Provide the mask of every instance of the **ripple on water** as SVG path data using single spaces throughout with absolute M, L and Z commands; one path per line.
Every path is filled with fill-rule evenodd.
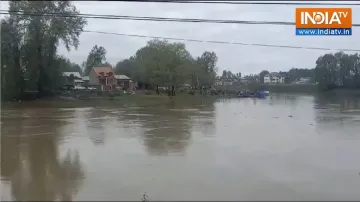
M 148 114 L 142 114 L 138 113 L 135 113 L 131 114 L 125 114 L 128 116 L 154 116 L 156 115 Z
M 92 107 L 85 107 L 83 108 L 59 108 L 60 111 L 88 111 L 94 108 Z
M 199 111 L 199 109 L 194 109 L 190 108 L 188 109 L 170 109 L 170 111 L 191 111 L 189 112 L 194 111 Z

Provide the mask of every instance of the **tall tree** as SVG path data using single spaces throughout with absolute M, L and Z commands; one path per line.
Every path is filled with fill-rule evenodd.
M 225 70 L 223 70 L 222 74 L 222 78 L 227 78 L 227 71 Z
M 84 73 L 85 75 L 89 75 L 91 68 L 100 66 L 106 62 L 106 53 L 107 53 L 104 47 L 95 45 L 90 52 L 88 56 L 86 61 L 82 64 L 85 68 Z
M 216 75 L 218 69 L 216 65 L 217 63 L 218 58 L 215 52 L 213 52 L 205 51 L 201 56 L 197 58 L 197 62 L 205 73 L 205 77 L 203 81 L 202 80 L 203 85 L 207 85 L 209 86 L 213 85 Z
M 360 88 L 360 58 L 358 54 L 349 55 L 342 52 L 338 52 L 334 54 L 326 54 L 318 58 L 316 62 L 315 73 L 315 78 L 319 85 L 321 89 L 327 90 L 339 87 L 346 88 Z
M 24 71 L 21 65 L 20 56 L 20 50 L 21 46 L 20 39 L 19 26 L 14 19 L 9 18 L 7 19 L 2 19 L 1 22 L 1 88 L 2 98 L 11 100 L 14 99 L 19 99 L 24 89 Z
M 130 59 L 125 59 L 118 62 L 115 67 L 114 72 L 117 74 L 123 74 L 128 76 L 132 78 L 135 77 L 135 73 L 136 67 L 137 69 L 135 58 L 133 57 L 128 58 Z
M 288 82 L 292 82 L 298 80 L 303 77 L 309 77 L 313 80 L 315 76 L 315 72 L 314 69 L 304 69 L 292 68 L 288 71 L 287 76 L 288 74 Z
M 10 30 L 12 47 L 14 62 L 11 67 L 5 64 L 9 68 L 18 71 L 17 75 L 17 79 L 13 80 L 18 83 L 24 83 L 25 77 L 28 82 L 26 85 L 28 87 L 35 86 L 38 92 L 39 97 L 56 88 L 54 81 L 60 79 L 61 75 L 60 70 L 56 64 L 57 53 L 57 47 L 61 40 L 69 51 L 71 46 L 77 48 L 79 42 L 78 38 L 86 22 L 82 17 L 61 18 L 55 15 L 18 15 L 18 12 L 43 13 L 59 13 L 59 15 L 76 15 L 79 13 L 70 1 L 9 1 L 10 16 L 8 22 Z M 16 85 L 21 88 L 21 84 Z
M 109 62 L 105 62 L 99 66 L 104 67 L 108 67 L 112 68 L 112 66 Z
M 161 85 L 169 86 L 171 89 L 171 95 L 174 95 L 175 89 L 178 85 L 183 84 L 189 74 L 188 66 L 193 59 L 190 54 L 186 49 L 184 44 L 180 43 L 170 43 L 165 40 L 150 40 L 146 46 L 137 51 L 135 58 L 139 66 L 139 70 L 143 69 L 142 70 L 143 75 L 141 79 L 147 82 L 149 82 L 156 86 Z
M 260 79 L 260 83 L 264 83 L 264 76 L 270 73 L 268 72 L 270 71 L 264 70 L 262 71 L 261 71 L 259 75 Z

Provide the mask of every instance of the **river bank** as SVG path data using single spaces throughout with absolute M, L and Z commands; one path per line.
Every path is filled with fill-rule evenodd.
M 240 91 L 251 90 L 249 91 L 266 90 L 275 93 L 316 93 L 320 92 L 316 84 L 300 84 L 302 85 L 296 84 L 278 84 L 274 85 L 262 84 L 250 84 L 246 85 L 241 85 L 221 86 L 220 86 L 216 88 L 220 90 L 235 91 Z
M 86 103 L 86 101 L 101 101 L 105 100 L 114 101 L 125 101 L 130 100 L 134 101 L 139 100 L 154 100 L 154 102 L 158 102 L 162 100 L 166 101 L 170 99 L 188 99 L 206 97 L 213 97 L 214 99 L 221 98 L 227 98 L 238 97 L 239 93 L 248 90 L 253 91 L 262 90 L 266 90 L 272 93 L 276 93 L 317 94 L 327 96 L 353 96 L 360 97 L 360 89 L 336 89 L 328 91 L 320 91 L 317 87 L 317 85 L 308 84 L 300 85 L 293 85 L 287 84 L 271 85 L 258 84 L 254 85 L 228 86 L 219 87 L 211 90 L 181 90 L 177 92 L 175 96 L 168 96 L 166 92 L 161 92 L 158 96 L 155 90 L 139 90 L 134 93 L 136 94 L 126 93 L 122 91 L 115 92 L 93 91 L 83 91 L 85 90 L 56 92 L 50 96 L 39 99 L 45 101 L 62 101 L 71 102 L 78 101 Z M 24 97 L 24 99 L 4 102 L 1 103 L 7 103 L 29 101 L 39 100 L 36 96 L 36 92 L 27 92 Z

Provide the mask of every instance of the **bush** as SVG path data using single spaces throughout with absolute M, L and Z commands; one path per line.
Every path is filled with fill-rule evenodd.
M 188 92 L 188 94 L 193 95 L 195 95 L 195 91 L 191 90 Z

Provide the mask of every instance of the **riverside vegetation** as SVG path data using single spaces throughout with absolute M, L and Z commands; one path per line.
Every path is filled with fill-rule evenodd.
M 37 98 L 43 98 L 58 90 L 63 83 L 62 72 L 67 71 L 76 71 L 84 75 L 88 75 L 90 69 L 95 66 L 112 66 L 106 60 L 106 51 L 104 47 L 95 45 L 81 66 L 58 54 L 58 46 L 62 41 L 68 51 L 79 46 L 79 37 L 87 23 L 85 19 L 78 15 L 79 11 L 68 1 L 51 1 L 47 2 L 39 1 L 9 1 L 10 15 L 1 21 L 1 100 L 23 99 L 27 92 L 31 91 L 36 92 Z M 217 64 L 218 58 L 215 52 L 206 51 L 199 57 L 191 56 L 184 43 L 172 43 L 165 40 L 155 40 L 150 41 L 129 58 L 118 62 L 113 69 L 116 74 L 126 74 L 138 83 L 140 88 L 151 89 L 160 94 L 160 87 L 167 87 L 169 95 L 174 96 L 181 85 L 185 83 L 190 84 L 191 89 L 210 89 L 214 84 L 218 69 Z M 338 52 L 334 54 L 326 54 L 317 58 L 315 69 L 291 69 L 288 73 L 288 82 L 303 76 L 309 76 L 318 83 L 318 88 L 325 91 L 339 88 L 360 89 L 360 54 L 349 54 Z M 57 13 L 71 15 L 75 17 L 66 18 L 55 15 L 42 15 L 42 13 Z M 233 74 L 227 70 L 226 77 L 241 76 L 241 73 Z M 38 13 L 36 15 L 20 15 L 18 12 Z M 264 70 L 259 75 L 261 80 L 268 71 Z

